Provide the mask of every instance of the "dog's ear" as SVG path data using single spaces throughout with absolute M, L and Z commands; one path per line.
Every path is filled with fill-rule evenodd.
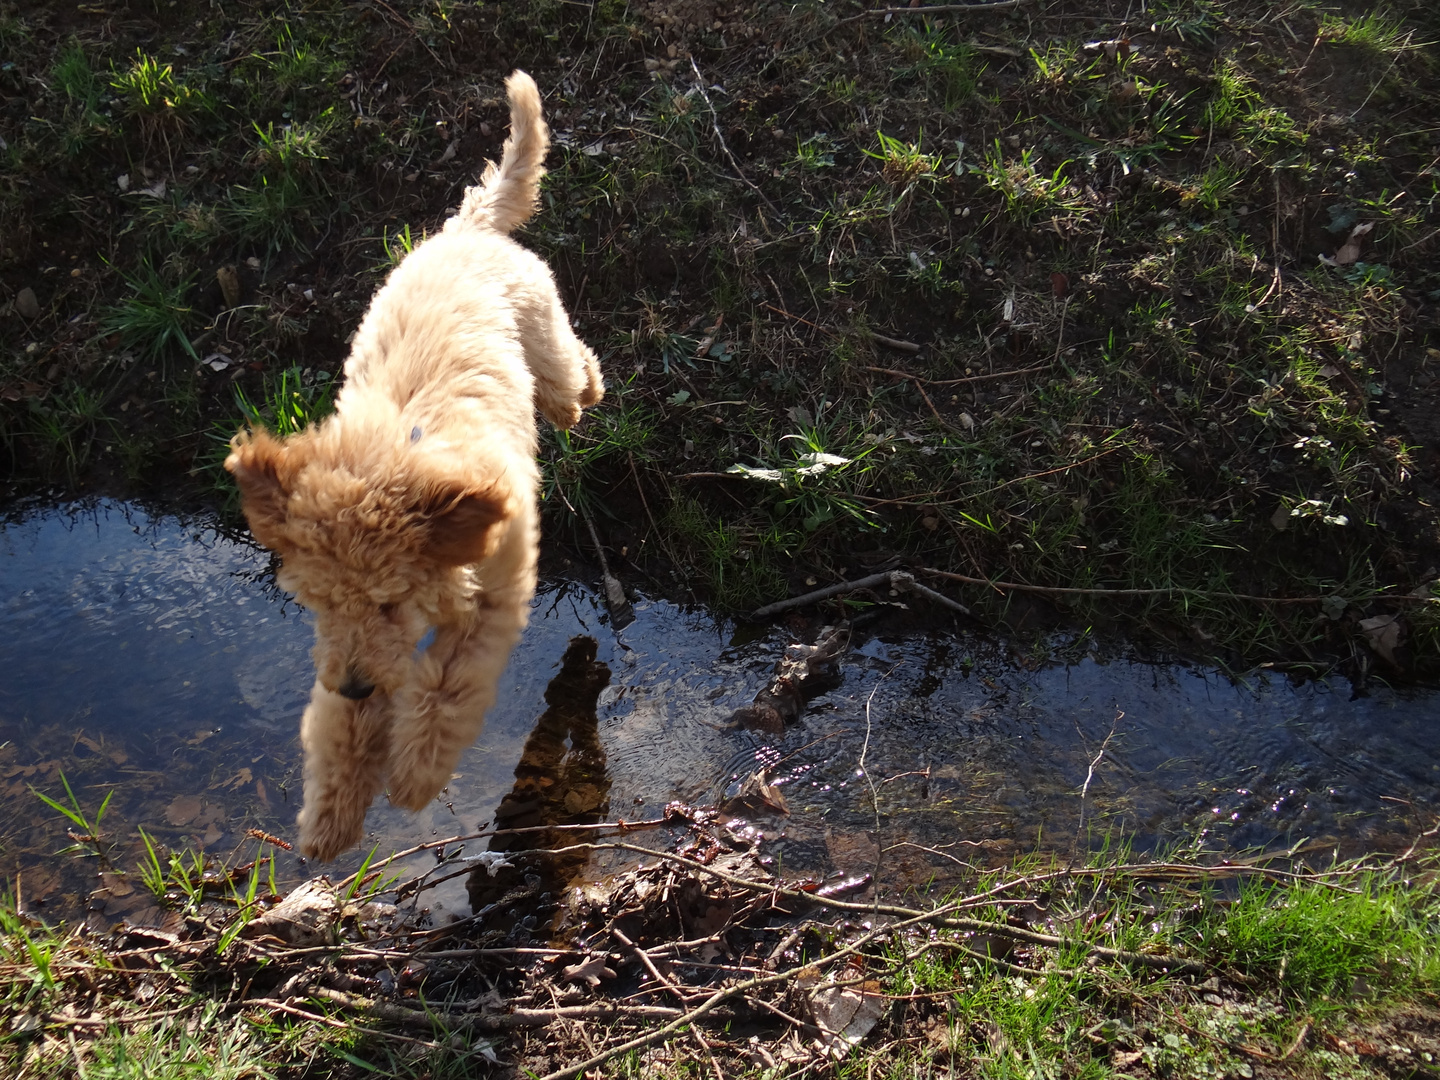
M 231 451 L 225 462 L 225 468 L 235 476 L 241 494 L 242 508 L 255 538 L 266 547 L 275 551 L 283 534 L 288 496 L 287 480 L 291 474 L 289 458 L 291 448 L 262 429 L 239 432 L 231 441 Z
M 498 526 L 513 514 L 511 494 L 499 484 L 483 490 L 453 490 L 435 493 L 429 501 L 425 554 L 440 566 L 461 566 L 480 562 L 492 555 L 499 543 L 501 531 Z

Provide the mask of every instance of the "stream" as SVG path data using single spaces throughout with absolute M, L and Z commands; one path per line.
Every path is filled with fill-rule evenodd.
M 1038 661 L 998 637 L 962 630 L 915 637 L 860 636 L 831 684 L 781 736 L 743 730 L 727 720 L 765 685 L 790 637 L 782 626 L 747 627 L 665 601 L 637 598 L 635 622 L 617 636 L 595 591 L 571 580 L 544 581 L 480 741 L 466 753 L 447 792 L 417 815 L 373 805 L 364 846 L 323 869 L 283 854 L 279 870 L 290 881 L 316 872 L 349 873 L 373 846 L 380 855 L 494 822 L 571 638 L 589 636 L 610 673 L 594 714 L 599 747 L 585 780 L 563 794 L 566 806 L 593 819 L 653 820 L 672 800 L 695 806 L 722 801 L 761 768 L 789 811 L 761 806 L 750 821 L 785 872 L 875 872 L 887 893 L 947 880 L 1042 848 L 1066 853 L 1123 842 L 1142 852 L 1180 849 L 1240 852 L 1302 844 L 1347 855 L 1374 849 L 1398 850 L 1434 821 L 1440 804 L 1440 752 L 1434 691 L 1374 687 L 1354 699 L 1348 682 L 1299 684 L 1265 672 L 1234 680 L 1206 667 L 1141 659 L 1134 650 L 1057 636 Z M 68 785 L 87 816 L 111 796 L 99 830 L 114 843 L 112 862 L 132 869 L 141 856 L 138 827 L 167 848 L 198 848 L 229 865 L 256 857 L 250 829 L 292 840 L 301 784 L 298 722 L 312 679 L 310 617 L 275 587 L 266 552 L 226 536 L 204 519 L 184 519 L 115 500 L 11 510 L 0 535 L 0 886 L 37 914 L 82 912 L 98 869 L 93 860 L 59 857 L 77 827 L 38 799 L 37 791 L 65 804 Z M 460 886 L 433 898 L 438 911 L 469 912 Z M 581 870 L 600 877 L 615 865 L 599 860 Z

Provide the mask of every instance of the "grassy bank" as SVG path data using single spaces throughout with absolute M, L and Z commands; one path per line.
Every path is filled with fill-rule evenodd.
M 244 416 L 300 422 L 324 409 L 352 331 L 385 271 L 439 222 L 506 133 L 500 79 L 522 65 L 541 82 L 556 140 L 543 210 L 524 235 L 554 266 L 581 333 L 604 355 L 608 400 L 573 436 L 546 436 L 549 491 L 592 513 L 613 564 L 641 587 L 697 596 L 736 611 L 899 562 L 959 576 L 926 578 L 992 620 L 1023 629 L 1061 620 L 1154 633 L 1242 664 L 1264 659 L 1392 676 L 1435 667 L 1440 542 L 1435 485 L 1439 330 L 1436 19 L 1432 5 L 1168 0 L 1138 19 L 1126 6 L 1035 0 L 980 13 L 868 12 L 862 3 L 718 3 L 708 0 L 215 6 L 185 1 L 120 9 L 0 7 L 0 206 L 9 225 L 0 274 L 8 311 L 0 322 L 0 449 L 17 484 L 227 497 L 218 449 Z M 590 546 L 562 499 L 550 498 L 550 540 Z
M 130 871 L 111 862 L 84 927 L 48 925 L 0 899 L 0 1061 L 9 1077 L 446 1077 L 483 1076 L 948 1077 L 1422 1077 L 1435 1075 L 1440 1045 L 1440 920 L 1432 856 L 1410 853 L 1312 870 L 1292 857 L 1138 862 L 1104 854 L 1085 866 L 1032 858 L 1001 872 L 979 872 L 945 895 L 837 892 L 772 877 L 759 856 L 699 817 L 672 844 L 602 826 L 569 857 L 643 853 L 645 866 L 525 906 L 561 929 L 555 942 L 502 917 L 432 928 L 422 916 L 426 889 L 466 867 L 463 837 L 426 845 L 444 858 L 424 875 L 396 882 L 378 861 L 342 882 L 308 887 L 308 906 L 273 895 L 260 854 L 251 867 L 217 867 L 151 855 Z M 153 906 L 113 919 L 98 914 L 128 885 L 151 892 Z

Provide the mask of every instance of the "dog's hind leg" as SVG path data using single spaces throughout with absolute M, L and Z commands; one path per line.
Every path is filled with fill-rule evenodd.
M 298 818 L 301 852 L 325 862 L 358 843 L 363 834 L 366 809 L 382 787 L 389 744 L 390 700 L 380 696 L 357 702 L 328 690 L 317 679 L 301 723 L 301 738 L 304 751 L 304 802 Z

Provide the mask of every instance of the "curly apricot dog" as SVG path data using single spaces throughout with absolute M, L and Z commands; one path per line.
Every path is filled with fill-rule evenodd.
M 596 356 L 574 334 L 547 266 L 507 236 L 533 214 L 550 137 L 534 80 L 518 70 L 507 81 L 512 126 L 498 168 L 492 163 L 442 230 L 409 253 L 376 295 L 354 341 L 333 416 L 283 441 L 260 429 L 236 435 L 226 466 L 236 477 L 252 535 L 282 558 L 279 578 L 317 617 L 316 680 L 300 729 L 305 754 L 304 805 L 299 815 L 301 850 L 326 861 L 361 840 L 367 806 L 387 784 L 391 803 L 419 810 L 445 786 L 462 751 L 476 739 L 510 654 L 526 623 L 536 581 L 538 532 L 535 406 L 556 426 L 567 428 L 604 395 Z

